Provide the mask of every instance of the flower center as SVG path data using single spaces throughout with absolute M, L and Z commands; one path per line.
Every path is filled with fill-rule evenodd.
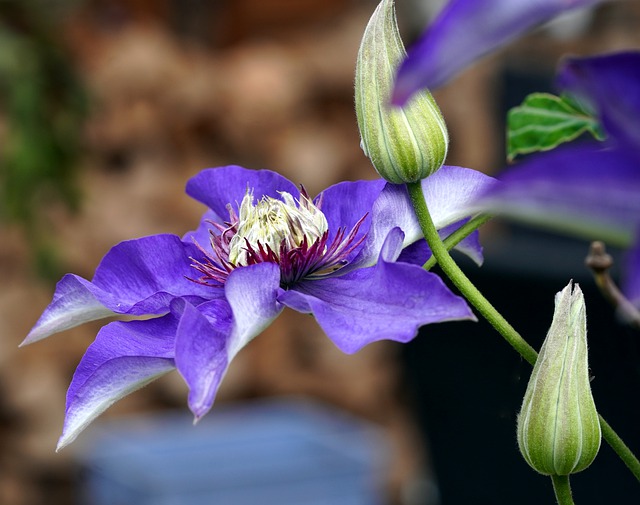
M 237 266 L 245 266 L 251 262 L 252 251 L 257 251 L 261 248 L 270 250 L 278 260 L 288 251 L 301 247 L 304 243 L 311 245 L 321 238 L 328 231 L 328 224 L 324 215 L 303 192 L 300 197 L 300 201 L 296 202 L 292 195 L 286 192 L 280 192 L 282 200 L 275 199 L 265 195 L 255 206 L 253 202 L 253 195 L 251 191 L 247 191 L 240 206 L 237 231 L 229 243 L 229 254 L 228 261 Z
M 280 267 L 281 287 L 288 288 L 303 279 L 309 280 L 322 278 L 335 273 L 347 265 L 352 254 L 366 237 L 358 235 L 358 231 L 366 216 L 362 217 L 347 235 L 345 227 L 338 227 L 330 241 L 328 223 L 321 209 L 322 196 L 315 205 L 302 187 L 299 201 L 287 192 L 280 192 L 281 200 L 265 196 L 254 206 L 253 191 L 248 190 L 241 203 L 238 216 L 229 204 L 229 221 L 223 224 L 211 221 L 210 241 L 211 251 L 197 244 L 204 259 L 192 259 L 192 267 L 203 275 L 194 282 L 217 287 L 223 286 L 228 276 L 234 269 L 265 262 L 275 263 Z

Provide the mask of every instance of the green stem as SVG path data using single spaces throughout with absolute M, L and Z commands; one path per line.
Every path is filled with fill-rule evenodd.
M 532 365 L 534 365 L 538 354 L 489 302 L 471 282 L 454 261 L 439 236 L 428 209 L 421 187 L 421 182 L 407 184 L 408 191 L 423 233 L 431 249 L 433 255 L 443 271 L 467 300 L 503 337 L 520 355 Z M 638 480 L 640 481 L 640 462 L 617 434 L 601 416 L 599 416 L 603 437 Z
M 552 475 L 551 477 L 553 484 L 555 494 L 558 505 L 574 505 L 569 479 L 569 476 L 562 476 Z
M 599 416 L 600 424 L 603 437 L 624 463 L 636 478 L 640 481 L 640 462 L 638 459 L 621 438 L 606 421 L 600 414 Z
M 465 238 L 481 226 L 492 218 L 492 216 L 487 214 L 482 214 L 473 218 L 452 233 L 443 240 L 444 245 L 449 252 L 452 249 Z M 430 270 L 437 262 L 435 255 L 432 255 L 423 266 L 426 271 Z
M 420 182 L 406 184 L 421 228 L 434 257 L 443 271 L 465 297 L 476 309 L 508 342 L 518 353 L 532 365 L 535 363 L 537 356 L 536 352 L 489 302 L 471 282 L 454 261 L 440 238 L 429 212 L 425 201 Z

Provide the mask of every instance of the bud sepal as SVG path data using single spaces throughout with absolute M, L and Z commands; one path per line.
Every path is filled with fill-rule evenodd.
M 553 321 L 534 367 L 525 395 L 521 411 L 518 417 L 517 438 L 521 453 L 532 468 L 545 475 L 567 475 L 581 471 L 588 467 L 596 457 L 601 443 L 601 429 L 591 390 L 588 370 L 586 328 L 586 312 L 584 298 L 579 286 L 571 283 L 556 295 Z
M 393 0 L 383 0 L 375 10 L 364 33 L 357 59 L 355 85 L 356 114 L 361 137 L 361 147 L 373 164 L 377 172 L 387 181 L 398 184 L 416 182 L 429 176 L 441 167 L 447 154 L 449 138 L 443 117 L 435 101 L 429 92 L 425 90 L 416 94 L 404 107 L 391 106 L 390 99 L 397 68 L 407 55 L 398 30 Z

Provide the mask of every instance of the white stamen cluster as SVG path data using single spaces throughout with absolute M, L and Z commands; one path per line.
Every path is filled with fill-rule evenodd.
M 286 192 L 280 192 L 281 200 L 265 196 L 254 206 L 252 191 L 247 191 L 241 203 L 239 211 L 237 232 L 231 240 L 229 246 L 229 262 L 237 266 L 247 265 L 249 253 L 248 245 L 253 249 L 268 248 L 279 257 L 282 243 L 287 251 L 300 247 L 306 239 L 306 244 L 310 245 L 323 236 L 329 227 L 327 221 L 321 210 L 303 193 L 297 202 L 292 195 Z

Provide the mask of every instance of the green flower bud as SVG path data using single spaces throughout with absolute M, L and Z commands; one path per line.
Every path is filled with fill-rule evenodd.
M 443 163 L 447 153 L 449 139 L 444 119 L 433 97 L 426 90 L 416 94 L 403 108 L 390 105 L 391 93 L 397 68 L 406 55 L 397 25 L 393 0 L 384 0 L 378 5 L 367 26 L 359 50 L 356 67 L 355 90 L 356 114 L 362 141 L 361 146 L 366 155 L 370 158 L 377 172 L 387 181 L 398 184 L 418 181 L 437 171 Z
M 586 314 L 584 298 L 579 286 L 570 284 L 556 295 L 554 318 L 533 370 L 518 419 L 517 436 L 520 451 L 531 467 L 544 475 L 567 475 L 581 471 L 590 465 L 597 455 L 601 441 L 601 431 L 598 417 L 591 391 L 588 371 L 586 329 Z

